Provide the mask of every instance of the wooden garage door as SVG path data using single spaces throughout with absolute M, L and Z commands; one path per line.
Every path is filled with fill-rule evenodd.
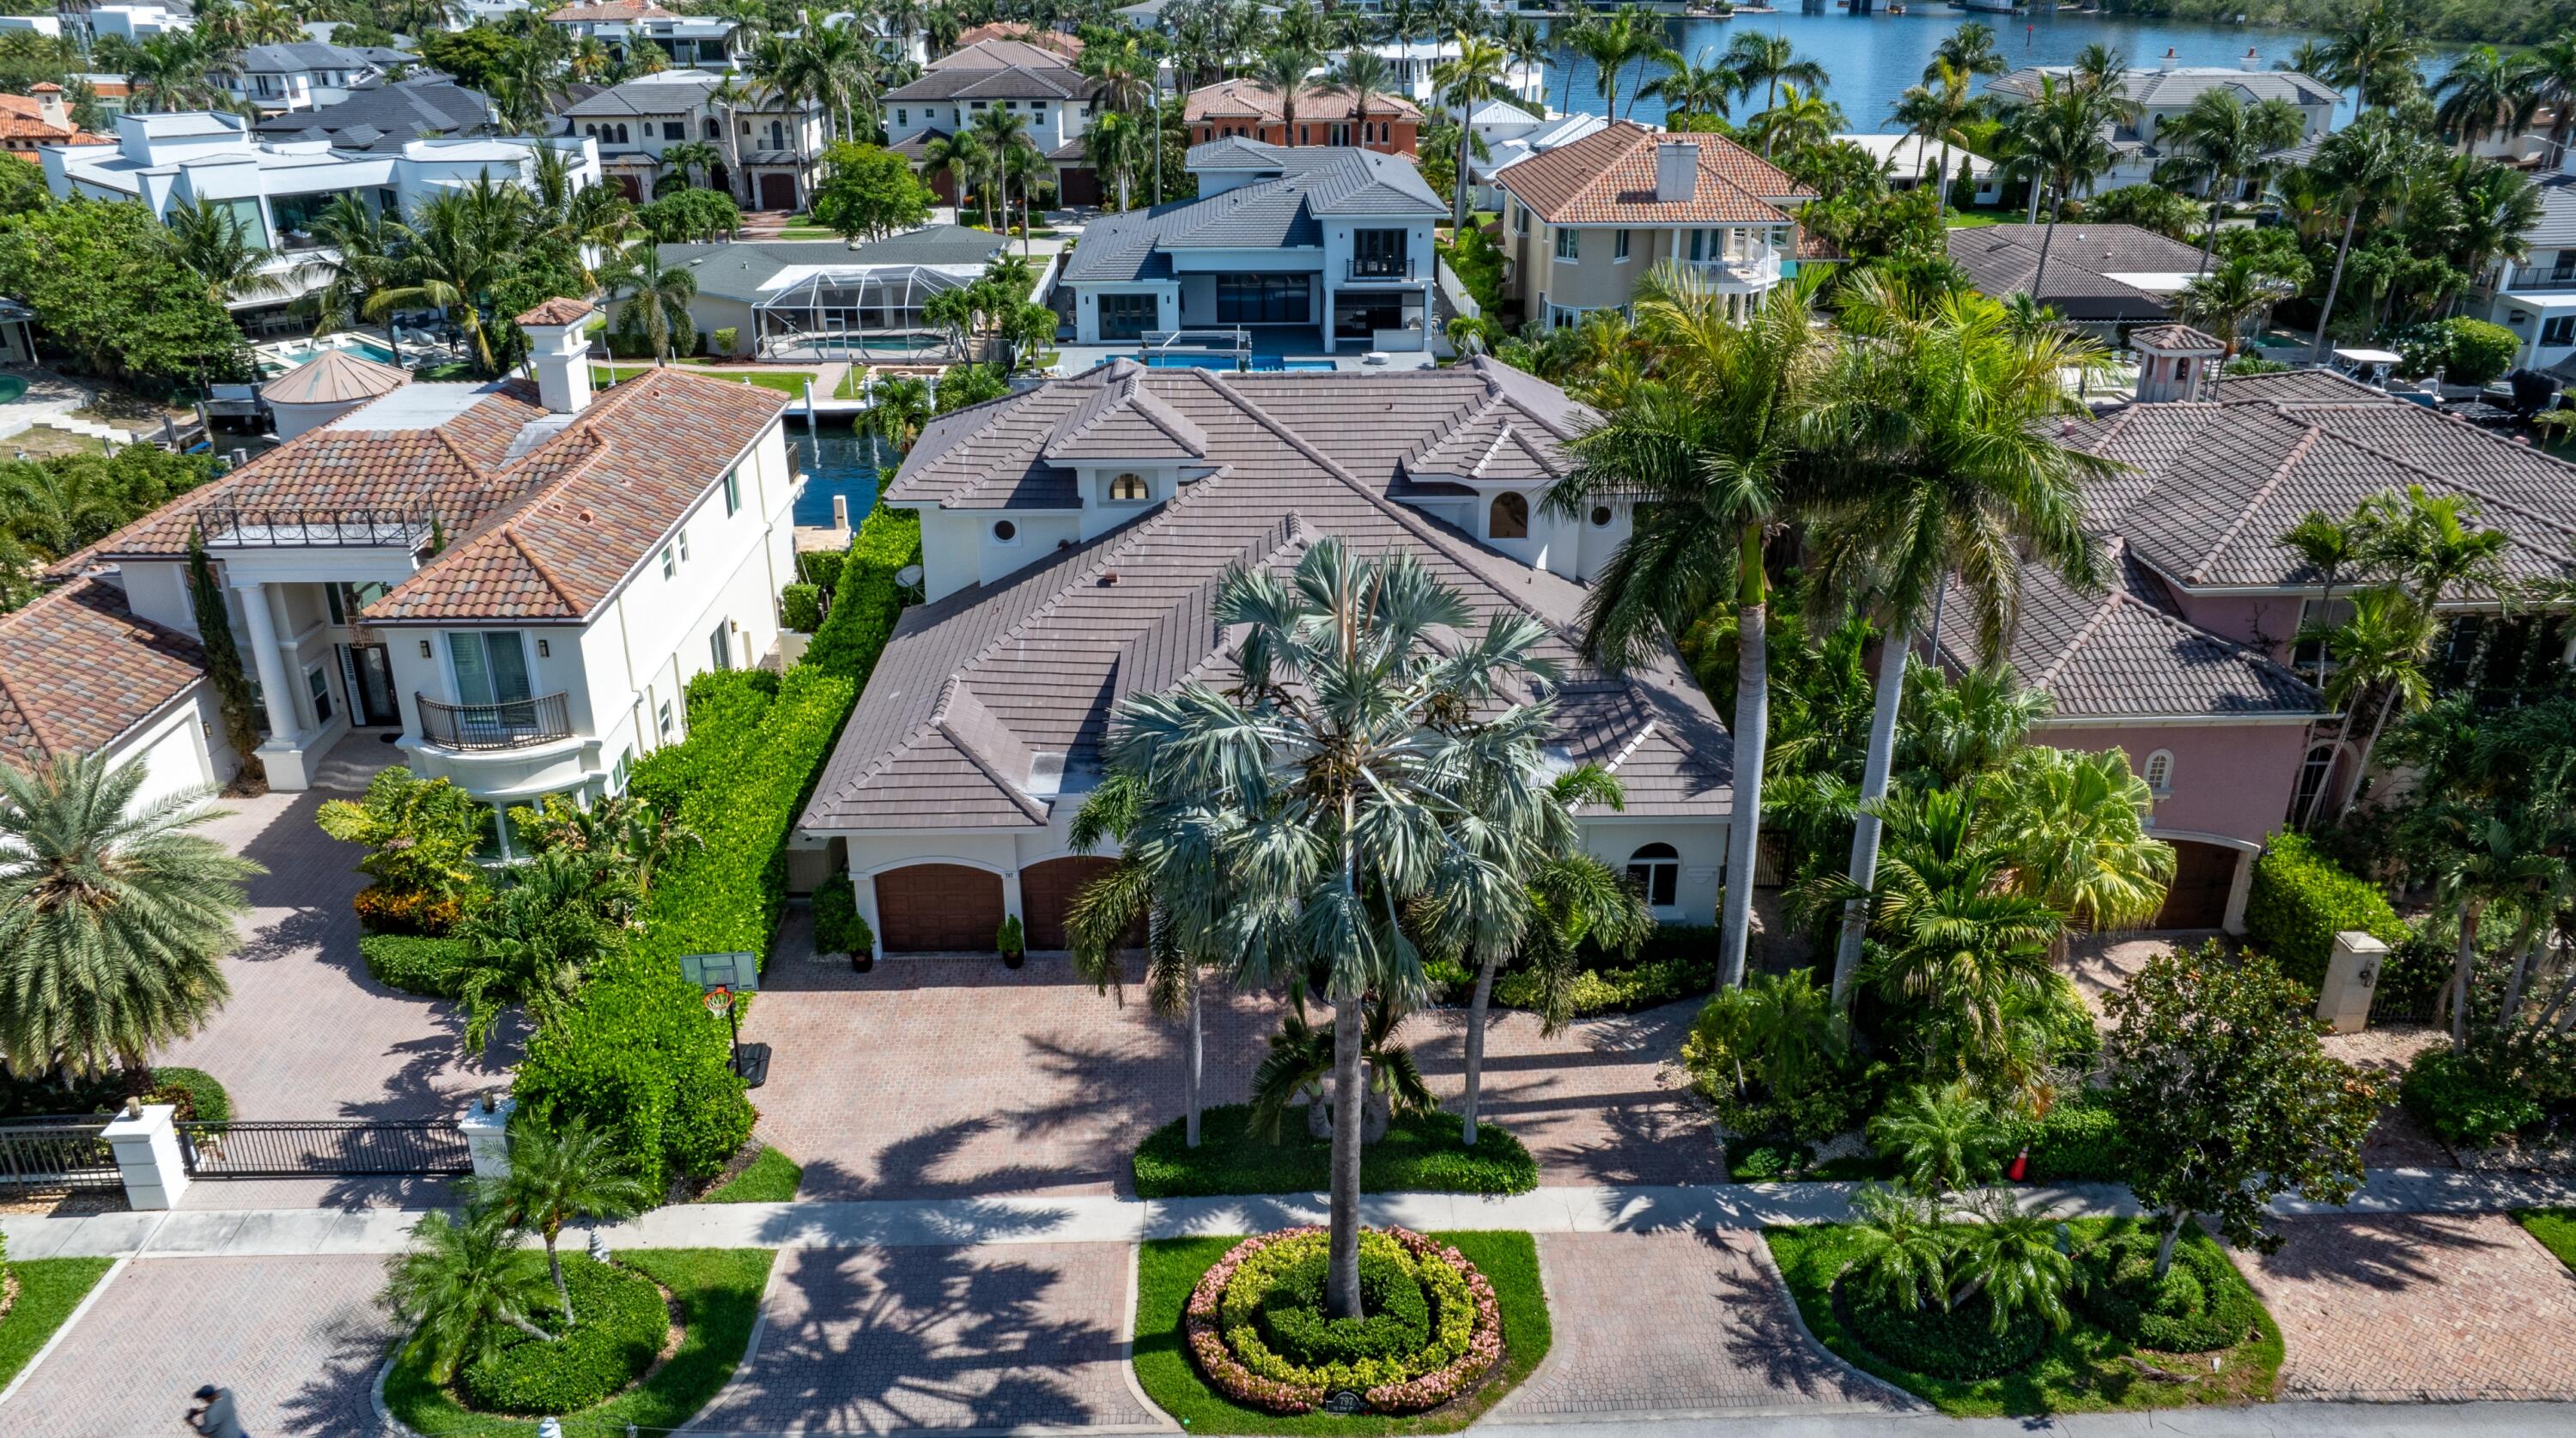
M 2160 929 L 2217 929 L 2222 924 L 2238 860 L 2238 851 L 2222 846 L 2185 840 L 2174 840 L 2177 868 L 2164 905 L 2151 926 Z
M 879 873 L 874 879 L 883 948 L 889 952 L 992 951 L 1004 911 L 1002 878 L 997 874 L 963 865 L 925 864 Z
M 1032 950 L 1054 950 L 1070 948 L 1065 926 L 1071 905 L 1079 890 L 1112 866 L 1112 860 L 1099 857 L 1065 857 L 1030 866 L 1021 870 L 1021 886 L 1028 946 Z M 1133 945 L 1142 946 L 1142 931 L 1130 936 Z
M 796 208 L 796 187 L 794 177 L 786 174 L 763 174 L 759 178 L 759 203 L 763 210 L 792 210 Z

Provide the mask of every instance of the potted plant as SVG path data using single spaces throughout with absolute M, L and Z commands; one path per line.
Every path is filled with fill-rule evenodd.
M 1024 929 L 1020 918 L 1014 914 L 1005 918 L 997 932 L 997 944 L 1007 968 L 1016 969 L 1022 967 L 1025 957 Z

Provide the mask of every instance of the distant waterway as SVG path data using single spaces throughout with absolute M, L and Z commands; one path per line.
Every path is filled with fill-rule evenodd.
M 850 522 L 856 526 L 872 506 L 877 492 L 879 467 L 900 459 L 873 437 L 858 433 L 846 417 L 824 416 L 818 429 L 809 432 L 802 409 L 791 409 L 785 421 L 787 436 L 806 481 L 793 511 L 795 525 L 814 527 L 831 526 L 835 496 L 848 497 Z

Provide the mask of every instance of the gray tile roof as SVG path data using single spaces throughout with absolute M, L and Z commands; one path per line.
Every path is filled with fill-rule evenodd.
M 288 112 L 254 121 L 252 129 L 262 136 L 302 137 L 314 131 L 345 149 L 395 148 L 426 133 L 439 137 L 481 132 L 490 125 L 490 105 L 485 96 L 442 75 L 429 74 L 357 91 L 339 103 L 307 111 Z
M 2542 201 L 2543 211 L 2541 221 L 2523 236 L 2533 251 L 2538 252 L 2576 247 L 2576 175 L 2563 172 L 2536 177 L 2534 183 Z
M 736 241 L 724 243 L 661 244 L 657 248 L 665 265 L 689 268 L 702 295 L 749 302 L 763 297 L 763 288 L 784 269 L 800 266 L 827 265 L 845 269 L 884 265 L 982 265 L 1002 247 L 991 233 L 955 225 L 933 225 L 852 248 L 845 241 Z
M 2170 316 L 2164 299 L 2111 276 L 2123 273 L 2192 273 L 2201 265 L 2199 249 L 2126 224 L 2060 223 L 2050 239 L 2047 226 L 2010 224 L 1947 231 L 1948 257 L 1966 271 L 1978 291 L 1998 297 L 2028 291 L 2035 277 L 2046 287 L 2036 298 L 2076 320 L 2163 320 Z M 2046 274 L 2038 272 L 2042 244 L 2047 246 Z
M 244 47 L 240 53 L 239 66 L 245 73 L 280 73 L 313 70 L 358 70 L 366 68 L 370 63 L 365 55 L 344 47 L 312 41 L 276 44 L 263 44 Z
M 2288 71 L 2250 70 L 2222 67 L 2178 67 L 2172 70 L 2134 69 L 2127 70 L 2123 87 L 2128 97 L 2146 108 L 2189 107 L 2201 94 L 2213 90 L 2231 90 L 2247 105 L 2276 97 L 2296 104 L 2334 105 L 2341 96 L 2332 86 L 2306 74 Z M 2072 72 L 2071 66 L 2033 66 L 2013 71 L 1992 81 L 1987 88 L 2014 99 L 2031 99 L 2039 95 L 2042 75 L 2064 82 Z
M 1257 180 L 1214 195 L 1096 220 L 1088 226 L 1060 276 L 1067 282 L 1120 282 L 1169 277 L 1168 249 L 1198 247 L 1269 249 L 1321 246 L 1321 216 L 1433 217 L 1446 211 L 1407 159 L 1349 147 L 1278 147 L 1235 138 L 1192 147 L 1187 163 L 1195 170 L 1203 150 L 1223 169 L 1234 172 L 1257 168 L 1276 172 L 1276 178 Z
M 927 70 L 920 77 L 886 92 L 881 100 L 892 103 L 984 99 L 1059 100 L 1088 98 L 1097 93 L 1102 83 L 1066 66 L 1012 64 L 995 67 L 960 66 Z
M 889 502 L 976 508 L 985 472 L 1006 488 L 1044 464 L 1038 452 L 1069 416 L 1101 407 L 1104 388 L 1146 394 L 1204 434 L 1211 473 L 1146 515 L 992 584 L 975 586 L 904 614 L 800 822 L 820 832 L 1041 827 L 1051 801 L 1030 794 L 1029 766 L 1061 754 L 1071 775 L 1091 770 L 1117 698 L 1162 689 L 1193 673 L 1219 683 L 1230 667 L 1210 613 L 1214 585 L 1231 564 L 1285 567 L 1319 537 L 1337 534 L 1365 554 L 1398 547 L 1418 554 L 1480 614 L 1530 612 L 1553 628 L 1543 652 L 1562 668 L 1557 739 L 1575 760 L 1609 764 L 1625 785 L 1629 815 L 1724 815 L 1732 744 L 1706 700 L 1670 657 L 1622 677 L 1605 676 L 1579 661 L 1573 633 L 1585 591 L 1561 578 L 1527 568 L 1384 496 L 1411 453 L 1431 448 L 1452 423 L 1496 403 L 1518 405 L 1489 362 L 1397 375 L 1231 375 L 1113 365 L 939 418 L 924 434 L 888 492 Z M 1555 420 L 1574 423 L 1575 411 L 1558 395 Z

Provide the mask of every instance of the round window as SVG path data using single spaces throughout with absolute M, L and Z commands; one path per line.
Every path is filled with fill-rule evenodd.
M 992 535 L 997 542 L 1008 543 L 1015 541 L 1017 534 L 1016 526 L 1012 521 L 1004 520 L 995 523 L 992 528 Z
M 1611 522 L 1613 517 L 1611 508 L 1605 505 L 1595 506 L 1590 515 L 1590 522 L 1595 527 L 1607 527 Z

